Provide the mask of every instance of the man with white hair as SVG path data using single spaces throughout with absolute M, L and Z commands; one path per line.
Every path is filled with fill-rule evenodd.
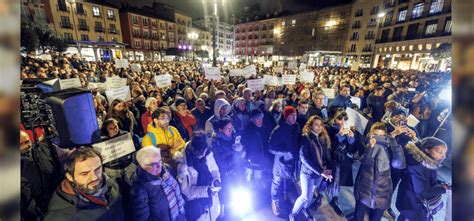
M 133 178 L 133 183 L 130 194 L 131 204 L 130 204 L 133 220 L 151 220 L 174 221 L 181 221 L 185 220 L 184 211 L 184 203 L 178 183 L 163 165 L 161 157 L 160 149 L 153 146 L 147 146 L 137 151 L 136 156 L 139 166 L 136 170 L 136 174 Z

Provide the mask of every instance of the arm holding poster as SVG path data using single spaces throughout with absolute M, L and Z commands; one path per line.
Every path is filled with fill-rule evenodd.
M 352 126 L 356 128 L 356 129 L 360 134 L 364 134 L 366 126 L 367 126 L 368 122 L 368 121 L 363 115 L 351 108 L 346 108 L 346 112 L 348 116 L 348 120 L 347 122 L 352 128 Z

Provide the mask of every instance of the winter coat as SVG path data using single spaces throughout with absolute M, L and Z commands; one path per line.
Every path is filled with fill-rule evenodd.
M 437 176 L 436 171 L 441 165 L 429 156 L 412 142 L 410 142 L 405 147 L 408 153 L 407 157 L 407 166 L 406 170 L 403 174 L 401 183 L 400 183 L 398 192 L 403 194 L 397 194 L 396 206 L 398 210 L 420 211 L 424 210 L 422 200 L 430 199 L 438 195 L 446 193 L 445 187 L 437 183 Z
M 236 134 L 241 135 L 244 130 L 246 129 L 250 122 L 250 119 L 248 114 L 239 110 L 235 109 L 232 115 L 232 125 L 234 126 L 236 133 Z
M 318 108 L 313 104 L 311 104 L 309 110 L 308 109 L 310 116 L 316 115 L 320 117 L 325 121 L 327 121 L 328 117 L 328 108 L 324 106 L 322 108 Z
M 179 159 L 177 179 L 180 183 L 181 191 L 185 198 L 186 202 L 191 201 L 196 199 L 205 198 L 209 197 L 207 189 L 208 189 L 208 186 L 199 186 L 197 185 L 199 173 L 193 166 L 188 164 L 187 154 L 183 154 L 183 157 Z M 209 217 L 210 216 L 212 220 L 216 220 L 220 213 L 220 206 L 219 195 L 215 194 L 212 198 L 212 206 L 208 210 L 210 214 L 204 214 L 197 220 L 210 220 Z M 220 174 L 219 169 L 213 155 L 212 151 L 208 151 L 207 155 L 205 156 L 206 160 L 206 164 L 209 169 L 209 172 L 211 172 L 213 179 L 220 179 Z
M 171 149 L 171 154 L 173 154 L 178 151 L 181 151 L 184 147 L 185 143 L 181 135 L 176 127 L 170 126 L 169 125 L 167 130 L 161 128 L 157 128 L 152 125 L 154 124 L 148 124 L 148 129 L 147 127 L 148 134 L 143 137 L 142 142 L 142 147 L 151 146 L 149 145 L 154 145 L 156 146 L 162 144 L 169 145 Z M 153 143 L 153 139 L 150 135 L 149 133 L 153 133 L 155 139 L 155 143 Z
M 298 124 L 301 127 L 299 128 L 303 128 L 308 120 L 310 116 L 309 110 L 305 115 L 302 115 L 298 113 L 297 116 L 297 120 L 296 120 Z
M 332 162 L 328 145 L 323 139 L 317 137 L 314 133 L 310 132 L 307 136 L 303 136 L 301 139 L 301 147 L 300 151 L 301 167 L 301 172 L 313 178 L 320 176 L 324 169 L 332 169 Z M 320 163 L 318 159 L 318 154 L 321 161 Z M 313 143 L 316 145 L 314 147 Z
M 184 200 L 182 197 L 178 183 L 164 167 L 162 167 L 163 173 L 159 176 L 153 176 L 138 166 L 135 174 L 133 177 L 133 184 L 130 193 L 130 203 L 133 220 L 139 221 L 143 220 L 154 221 L 184 221 Z M 173 191 L 175 195 L 173 199 L 171 199 L 171 203 L 175 206 L 179 214 L 176 219 L 172 220 L 171 217 L 170 199 L 167 197 L 171 197 Z M 170 181 L 171 185 L 165 188 L 172 188 L 170 189 L 166 189 L 162 187 L 162 182 L 166 182 L 165 180 Z M 170 191 L 168 196 L 165 191 Z
M 234 145 L 235 137 L 227 138 L 223 136 L 219 131 L 218 133 L 213 136 L 211 141 L 212 149 L 213 154 L 219 168 L 220 173 L 224 176 L 235 172 L 237 168 L 236 169 L 236 164 L 234 160 L 234 156 L 235 152 L 232 148 L 233 143 Z
M 268 141 L 271 131 L 264 125 L 259 128 L 252 123 L 250 123 L 246 130 L 245 129 L 242 135 L 241 141 L 245 149 L 246 155 L 246 159 L 250 164 L 254 165 L 258 165 L 259 167 L 263 167 L 263 169 L 267 169 L 271 168 L 271 161 L 273 156 L 270 153 L 268 149 Z
M 148 124 L 150 124 L 152 121 L 152 112 L 150 111 L 146 111 L 146 112 L 142 114 L 141 119 L 141 125 L 143 129 L 144 134 L 148 133 L 147 132 Z
M 281 121 L 279 125 L 274 128 L 270 136 L 269 141 L 269 151 L 276 156 L 274 157 L 273 174 L 274 176 L 278 176 L 284 179 L 290 179 L 294 177 L 294 173 L 295 165 L 297 161 L 299 148 L 298 143 L 301 131 L 299 126 L 296 122 L 293 126 L 288 124 L 284 121 Z
M 78 196 L 68 180 L 64 180 L 53 195 L 50 202 L 48 213 L 44 220 L 47 221 L 54 221 L 75 220 L 79 221 L 86 220 L 95 220 L 114 221 L 125 220 L 122 200 L 117 183 L 112 179 L 105 178 L 105 180 L 108 190 L 105 195 L 107 202 L 107 206 L 98 205 L 89 201 L 87 202 L 83 200 L 83 198 Z
M 196 120 L 193 115 L 189 116 L 180 116 L 177 112 L 173 111 L 172 112 L 172 118 L 170 122 L 170 125 L 174 126 L 178 130 L 184 141 L 188 141 L 192 135 L 192 126 L 196 124 Z
M 222 119 L 222 115 L 221 117 L 219 111 L 223 106 L 227 106 L 227 111 L 228 109 L 227 115 L 231 111 L 231 107 L 227 100 L 223 99 L 217 99 L 214 105 L 214 115 L 209 118 L 206 122 L 205 127 L 205 132 L 208 134 L 212 134 L 217 126 L 216 125 L 218 121 Z
M 372 110 L 372 116 L 373 122 L 377 122 L 381 120 L 384 114 L 384 105 L 386 101 L 384 98 L 385 97 L 380 97 L 373 94 L 371 94 L 367 99 L 367 104 Z
M 353 186 L 353 178 L 352 169 L 353 159 L 347 155 L 353 155 L 356 151 L 355 145 L 356 141 L 356 132 L 354 132 L 355 137 L 351 138 L 347 135 L 342 137 L 338 135 L 339 128 L 335 126 L 327 126 L 326 129 L 331 140 L 331 158 L 334 163 L 334 166 L 339 166 L 340 170 L 339 181 L 340 186 Z
M 193 127 L 195 131 L 200 130 L 204 131 L 206 123 L 206 121 L 214 114 L 212 114 L 213 112 L 207 107 L 205 107 L 205 109 L 203 113 L 202 113 L 196 108 L 192 109 L 191 112 L 196 119 L 197 120 L 197 124 Z
M 356 200 L 361 202 L 368 207 L 374 209 L 386 209 L 390 208 L 391 202 L 391 198 L 393 191 L 390 169 L 393 167 L 400 169 L 406 167 L 405 158 L 402 148 L 396 143 L 395 139 L 391 138 L 389 144 L 383 144 L 377 143 L 373 148 L 367 147 L 363 157 L 361 160 L 361 165 L 358 172 L 354 188 L 354 195 Z

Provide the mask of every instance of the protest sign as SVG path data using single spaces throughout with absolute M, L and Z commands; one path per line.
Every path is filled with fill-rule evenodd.
M 250 65 L 241 70 L 243 71 L 243 76 L 245 76 L 245 78 L 248 78 L 253 75 L 256 76 L 257 74 L 256 70 L 256 66 L 254 65 Z
M 59 82 L 61 91 L 62 90 L 70 88 L 81 88 L 82 86 L 79 78 L 71 78 L 69 79 L 60 79 Z
M 278 66 L 280 67 L 275 67 L 275 72 L 278 73 L 283 73 L 283 67 Z
M 302 72 L 306 69 L 307 65 L 305 63 L 301 63 L 299 68 L 300 72 Z
M 322 88 L 322 90 L 325 96 L 331 99 L 335 97 L 335 90 L 331 88 Z
M 296 75 L 283 75 L 282 78 L 282 85 L 294 85 L 296 82 Z
M 264 63 L 264 67 L 267 68 L 271 67 L 272 65 L 272 61 L 268 61 Z
M 277 86 L 279 85 L 278 78 L 277 76 L 268 75 L 264 75 L 265 83 L 265 85 Z
M 40 60 L 52 61 L 50 60 L 52 60 L 52 56 L 49 54 L 42 54 L 44 55 L 40 55 Z
M 251 89 L 253 91 L 260 90 L 264 90 L 265 80 L 264 78 L 260 78 L 260 79 L 247 80 L 247 87 Z
M 120 88 L 126 86 L 127 82 L 127 80 L 126 78 L 114 77 L 106 77 L 106 83 L 107 89 L 109 89 Z
M 359 107 L 357 108 L 361 108 L 361 99 L 359 97 L 355 97 L 351 96 L 350 101 L 351 99 L 352 104 L 355 104 Z
M 304 71 L 304 72 L 300 74 L 300 81 L 303 82 L 312 83 L 314 82 L 314 78 L 315 76 L 314 72 L 310 71 Z
M 155 76 L 155 80 L 157 87 L 161 88 L 170 87 L 171 85 L 171 79 L 170 75 L 166 74 L 162 74 L 164 75 L 157 75 Z
M 128 68 L 129 64 L 127 59 L 116 59 L 115 62 L 115 67 L 118 68 Z
M 210 80 L 221 80 L 221 76 L 220 67 L 206 67 L 204 68 L 205 72 L 205 79 Z
M 244 76 L 244 74 L 242 70 L 243 69 L 230 69 L 229 74 L 229 76 L 234 77 Z
M 407 118 L 407 125 L 414 128 L 415 127 L 417 126 L 420 121 L 414 116 L 411 113 Z
M 297 62 L 296 61 L 292 61 L 288 63 L 288 69 L 291 70 L 296 70 L 297 68 Z
M 124 87 L 112 89 L 109 89 L 105 91 L 108 102 L 110 103 L 115 99 L 120 99 L 124 101 L 132 99 L 131 98 L 130 89 L 128 86 L 124 86 Z
M 352 127 L 355 127 L 357 131 L 361 134 L 364 134 L 365 129 L 368 123 L 368 121 L 363 115 L 351 108 L 346 108 L 346 112 L 348 116 L 348 120 L 345 123 Z
M 351 67 L 351 71 L 359 71 L 359 66 L 361 65 L 357 62 L 354 62 Z
M 133 72 L 141 72 L 141 68 L 140 64 L 131 64 L 130 67 Z
M 122 135 L 100 143 L 92 144 L 93 149 L 97 151 L 101 154 L 102 160 L 104 164 L 112 161 L 132 153 L 135 151 L 135 148 L 131 135 L 128 133 Z

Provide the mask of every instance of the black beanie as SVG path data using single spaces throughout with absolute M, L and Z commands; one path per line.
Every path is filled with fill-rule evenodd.
M 176 98 L 175 103 L 175 105 L 176 107 L 183 103 L 187 103 L 186 102 L 183 98 L 180 97 Z

